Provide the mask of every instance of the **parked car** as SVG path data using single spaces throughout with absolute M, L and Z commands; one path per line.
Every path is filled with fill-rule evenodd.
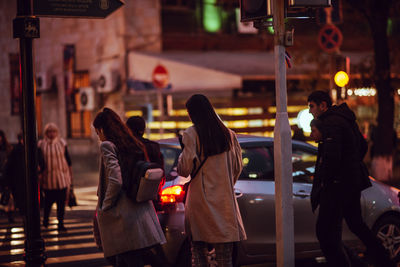
M 247 240 L 240 242 L 237 251 L 237 265 L 261 263 L 274 261 L 276 252 L 275 231 L 275 198 L 273 146 L 273 139 L 246 135 L 238 135 L 238 139 L 241 146 L 244 168 L 235 186 L 235 191 L 247 236 Z M 184 230 L 184 207 L 183 200 L 185 192 L 183 185 L 191 178 L 179 176 L 176 171 L 177 161 L 181 151 L 178 139 L 170 139 L 160 140 L 161 150 L 164 156 L 166 176 L 166 182 L 160 194 L 160 202 L 156 205 L 160 222 L 165 232 L 167 242 L 162 248 L 171 266 L 190 266 L 190 245 Z M 311 258 L 322 256 L 315 233 L 316 215 L 311 212 L 310 197 L 314 170 L 317 154 L 317 148 L 304 142 L 292 141 L 293 180 L 293 192 L 295 247 L 296 259 Z M 390 252 L 392 257 L 398 262 L 400 261 L 400 195 L 399 190 L 381 183 L 371 178 L 373 186 L 363 191 L 361 201 L 363 216 L 367 224 Z M 350 232 L 344 222 L 343 240 L 347 247 L 358 250 L 362 248 L 360 241 Z

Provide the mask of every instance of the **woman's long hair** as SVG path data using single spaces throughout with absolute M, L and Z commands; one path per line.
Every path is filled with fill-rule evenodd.
M 131 132 L 128 128 L 122 121 L 120 117 L 114 111 L 109 108 L 103 108 L 103 110 L 97 114 L 93 122 L 94 129 L 102 130 L 104 135 L 107 140 L 115 144 L 119 152 L 125 154 L 129 154 L 136 151 L 143 151 L 147 157 L 146 150 L 144 146 L 137 138 L 133 136 Z
M 1 141 L 0 146 L 0 150 L 4 150 L 8 153 L 10 153 L 12 149 L 12 147 L 9 143 L 3 130 L 0 130 Z
M 199 137 L 201 148 L 201 152 L 203 152 L 205 156 L 210 156 L 222 153 L 229 150 L 232 145 L 230 133 L 227 127 L 223 123 L 214 110 L 210 102 L 206 96 L 199 94 L 195 94 L 190 97 L 186 103 L 187 110 L 196 130 Z

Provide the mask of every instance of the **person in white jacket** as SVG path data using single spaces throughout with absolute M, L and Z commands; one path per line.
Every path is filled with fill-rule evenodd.
M 235 133 L 226 127 L 215 112 L 210 102 L 204 95 L 197 94 L 190 97 L 186 104 L 187 111 L 194 125 L 184 131 L 182 140 L 183 150 L 178 161 L 178 174 L 186 177 L 195 172 L 205 159 L 204 163 L 192 180 L 188 188 L 187 197 L 185 205 L 185 219 L 186 231 L 192 241 L 192 266 L 207 266 L 207 244 L 212 244 L 216 251 L 216 260 L 219 266 L 232 266 L 233 243 L 247 239 L 234 191 L 234 185 L 242 170 L 242 160 L 241 149 L 237 139 Z

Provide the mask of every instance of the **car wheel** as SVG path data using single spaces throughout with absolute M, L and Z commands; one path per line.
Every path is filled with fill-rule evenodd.
M 381 241 L 383 245 L 389 252 L 391 257 L 396 263 L 400 263 L 400 216 L 390 215 L 384 217 L 377 222 L 373 228 L 373 231 L 377 238 Z

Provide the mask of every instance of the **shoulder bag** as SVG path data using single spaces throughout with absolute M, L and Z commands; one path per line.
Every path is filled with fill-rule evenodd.
M 202 162 L 200 164 L 198 168 L 191 173 L 191 177 L 190 181 L 189 181 L 185 184 L 183 186 L 185 193 L 183 200 L 183 203 L 187 202 L 186 201 L 187 194 L 188 188 L 190 184 L 197 175 L 200 170 L 204 164 L 208 157 L 207 155 Z M 194 161 L 193 159 L 194 163 L 195 163 L 195 158 Z

